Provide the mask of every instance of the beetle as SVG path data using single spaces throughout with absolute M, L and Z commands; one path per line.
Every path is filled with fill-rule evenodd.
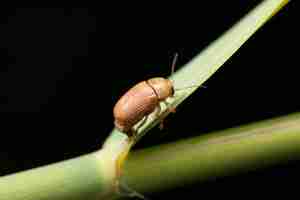
M 145 81 L 143 81 L 137 84 L 121 97 L 114 107 L 113 112 L 115 120 L 114 123 L 117 129 L 125 133 L 129 133 L 134 125 L 148 115 L 157 109 L 157 113 L 160 111 L 160 107 L 159 103 L 174 95 L 174 90 L 173 85 L 171 81 L 165 78 L 160 77 L 156 77 Z
M 144 122 L 145 122 L 149 114 L 154 112 L 156 110 L 158 114 L 161 110 L 160 106 L 160 102 L 165 102 L 166 99 L 174 96 L 174 87 L 172 81 L 168 79 L 161 77 L 156 77 L 145 81 L 140 82 L 127 91 L 116 103 L 113 110 L 114 120 L 115 127 L 120 131 L 125 133 L 130 136 L 134 133 L 133 126 L 137 124 L 141 120 L 144 118 Z M 172 72 L 173 74 L 175 64 L 178 56 L 176 53 L 172 65 Z

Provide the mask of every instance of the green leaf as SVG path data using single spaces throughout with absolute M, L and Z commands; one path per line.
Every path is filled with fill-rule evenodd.
M 265 23 L 286 4 L 290 1 L 287 0 L 265 0 L 244 17 L 231 28 L 227 31 L 219 38 L 212 43 L 203 51 L 191 61 L 168 78 L 173 82 L 175 88 L 187 88 L 185 89 L 176 91 L 174 97 L 168 100 L 169 104 L 169 107 L 176 107 L 181 103 L 189 96 L 217 71 L 240 47 Z M 162 111 L 159 116 L 151 115 L 144 125 L 137 130 L 137 138 L 131 138 L 130 147 L 134 144 L 153 127 L 169 114 L 169 111 L 165 105 L 166 104 L 161 103 Z M 107 138 L 106 144 L 112 143 L 116 142 L 115 138 L 121 138 L 122 133 L 115 129 L 111 133 L 111 137 Z M 194 86 L 196 87 L 189 87 Z

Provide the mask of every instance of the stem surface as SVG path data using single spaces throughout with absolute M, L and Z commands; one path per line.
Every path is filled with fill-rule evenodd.
M 154 192 L 183 185 L 197 181 L 202 181 L 220 176 L 224 176 L 236 173 L 242 171 L 252 170 L 280 162 L 285 161 L 292 160 L 300 158 L 300 113 L 286 116 L 242 126 L 238 128 L 234 128 L 205 135 L 172 143 L 149 148 L 131 153 L 128 160 L 125 164 L 124 175 L 122 181 L 126 183 L 132 188 L 140 192 Z
M 102 196 L 111 195 L 115 176 L 115 163 L 113 159 L 111 159 L 109 152 L 99 151 L 84 156 L 34 169 L 6 176 L 0 178 L 0 199 L 3 200 L 81 200 L 85 199 L 90 200 L 99 200 Z

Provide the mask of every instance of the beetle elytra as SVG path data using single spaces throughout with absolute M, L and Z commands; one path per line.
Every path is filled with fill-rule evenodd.
M 114 107 L 113 112 L 115 121 L 114 122 L 116 128 L 121 131 L 129 135 L 132 134 L 132 129 L 134 125 L 145 117 L 146 117 L 156 109 L 160 112 L 160 107 L 159 103 L 174 95 L 174 90 L 173 83 L 168 79 L 160 77 L 156 77 L 139 83 L 126 92 L 118 101 Z M 178 56 L 176 53 L 172 63 L 172 74 L 174 71 L 175 64 Z

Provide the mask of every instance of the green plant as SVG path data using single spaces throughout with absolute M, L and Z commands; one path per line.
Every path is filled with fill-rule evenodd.
M 18 199 L 32 200 L 37 199 L 41 200 L 78 199 L 85 199 L 110 198 L 116 195 L 116 182 L 119 178 L 117 173 L 121 168 L 132 146 L 148 131 L 168 115 L 168 110 L 162 105 L 163 108 L 161 114 L 157 117 L 153 117 L 138 130 L 136 138 L 128 138 L 126 134 L 113 130 L 109 137 L 105 142 L 102 149 L 95 153 L 55 164 L 0 178 L 0 193 L 1 199 L 18 200 Z M 181 88 L 192 85 L 196 85 L 199 87 L 216 71 L 220 68 L 225 61 L 230 58 L 251 35 L 258 29 L 282 7 L 289 1 L 286 0 L 265 0 L 257 7 L 207 48 L 198 56 L 180 70 L 169 78 L 175 83 L 175 88 Z M 293 124 L 285 129 L 278 129 L 281 131 L 288 131 L 289 137 L 284 138 L 277 132 L 270 128 L 268 128 L 269 134 L 247 135 L 234 140 L 237 149 L 242 149 L 247 147 L 248 142 L 254 142 L 255 145 L 259 145 L 262 139 L 270 139 L 275 142 L 270 145 L 270 151 L 273 150 L 273 144 L 279 145 L 280 144 L 296 146 L 299 140 L 299 127 L 294 125 L 295 120 L 299 119 L 296 117 L 287 118 L 284 122 L 276 120 L 257 127 L 264 126 L 268 127 L 273 126 L 280 124 Z M 145 151 L 143 154 L 137 153 L 143 156 L 133 156 L 126 166 L 125 175 L 125 180 L 130 185 L 139 190 L 143 191 L 147 190 L 146 182 L 142 184 L 140 180 L 141 176 L 138 169 L 139 165 L 143 169 L 141 163 L 148 162 L 147 160 L 139 161 L 145 156 L 149 157 L 149 162 L 151 162 L 150 154 L 155 155 L 156 150 Z M 175 97 L 169 101 L 170 106 L 176 107 L 197 89 L 197 87 L 191 87 L 177 93 Z M 208 153 L 214 153 L 208 150 L 216 148 L 220 145 L 218 154 L 232 153 L 228 148 L 225 152 L 221 142 L 214 142 L 214 139 L 207 138 L 201 138 L 201 143 L 207 140 L 207 145 L 204 145 Z M 202 163 L 207 162 L 206 168 L 202 168 L 203 178 L 210 175 L 209 170 L 209 163 L 213 161 L 201 153 Z M 234 137 L 232 135 L 237 133 L 233 131 L 226 134 L 218 134 L 222 141 Z M 162 147 L 160 153 L 168 154 L 169 148 Z M 160 170 L 171 169 L 175 165 L 170 166 L 161 166 Z M 170 151 L 170 155 L 178 155 L 181 152 L 175 151 Z M 249 153 L 249 151 L 240 150 L 238 153 Z M 245 146 L 238 145 L 238 142 L 245 142 Z M 149 184 L 149 188 L 154 189 L 158 184 L 153 186 Z M 291 151 L 283 151 L 287 153 L 298 149 L 293 147 Z M 253 141 L 251 137 L 259 138 Z M 195 143 L 187 140 L 188 144 Z M 246 134 L 242 130 L 239 134 Z M 226 165 L 226 160 L 218 160 L 224 162 Z M 176 160 L 176 156 L 172 157 Z

